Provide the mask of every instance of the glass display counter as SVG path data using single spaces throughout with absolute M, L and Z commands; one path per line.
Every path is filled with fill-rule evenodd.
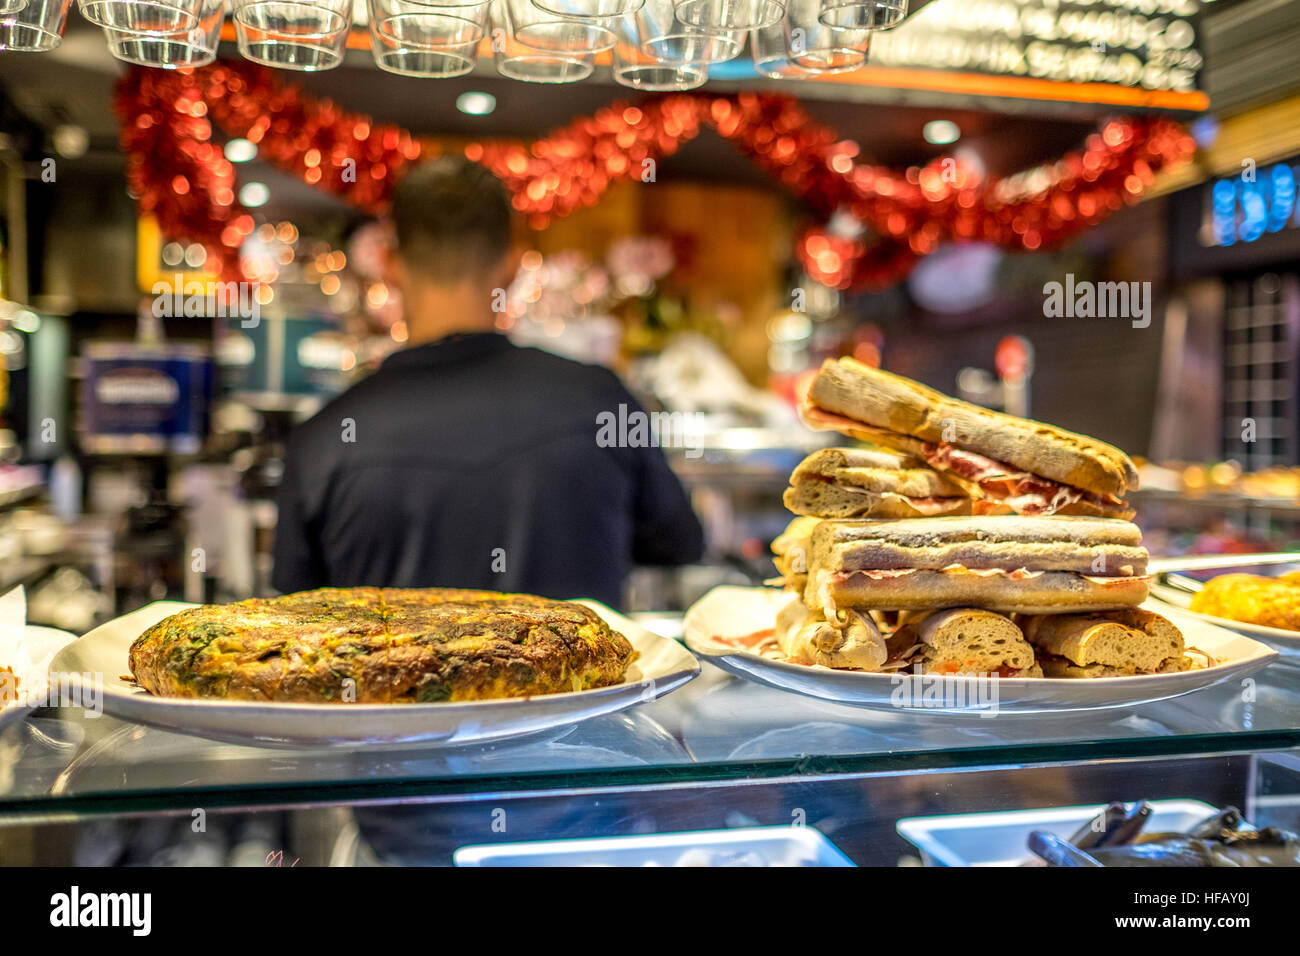
M 894 829 L 898 819 L 916 816 L 1155 799 L 1196 799 L 1212 807 L 1238 805 L 1253 818 L 1300 830 L 1300 654 L 1286 653 L 1253 678 L 1134 708 L 1037 715 L 960 716 L 877 712 L 820 701 L 730 677 L 706 662 L 700 678 L 658 701 L 542 734 L 456 749 L 424 745 L 274 748 L 223 743 L 66 710 L 42 710 L 0 734 L 0 863 L 174 862 L 218 832 L 225 834 L 207 862 L 265 862 L 256 847 L 309 863 L 450 863 L 453 850 L 468 844 L 769 825 L 815 825 L 858 864 L 892 864 L 920 859 Z M 279 834 L 246 846 L 245 832 Z

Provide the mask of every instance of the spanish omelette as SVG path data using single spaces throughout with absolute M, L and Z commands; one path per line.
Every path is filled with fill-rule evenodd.
M 267 599 L 252 599 L 225 605 L 205 605 L 175 614 L 150 627 L 133 642 L 128 655 L 132 674 L 139 686 L 159 696 L 310 703 L 421 703 L 519 697 L 580 690 L 620 683 L 636 654 L 629 641 L 587 606 L 526 595 L 455 589 L 324 588 Z

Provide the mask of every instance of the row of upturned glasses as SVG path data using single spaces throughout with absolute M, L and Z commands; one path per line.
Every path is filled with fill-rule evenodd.
M 906 14 L 907 0 L 363 0 L 372 55 L 380 68 L 401 75 L 438 78 L 464 75 L 474 70 L 479 54 L 489 48 L 500 75 L 530 82 L 567 83 L 591 76 L 596 55 L 609 52 L 613 79 L 622 85 L 646 91 L 693 89 L 706 82 L 711 65 L 738 58 L 749 40 L 755 68 L 764 76 L 787 79 L 850 71 L 865 64 L 872 32 L 897 25 Z M 239 49 L 244 58 L 274 67 L 308 71 L 328 70 L 342 63 L 359 0 L 77 0 L 82 15 L 103 28 L 111 54 L 125 62 L 167 69 L 200 66 L 215 60 L 228 2 Z M 41 51 L 55 48 L 61 40 L 72 0 L 0 0 L 0 50 Z

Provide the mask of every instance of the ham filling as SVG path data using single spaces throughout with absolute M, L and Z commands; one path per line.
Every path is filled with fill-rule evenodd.
M 937 470 L 950 472 L 977 484 L 985 495 L 1006 505 L 1019 514 L 1028 516 L 1051 515 L 1080 500 L 1094 497 L 1081 490 L 1015 468 L 1009 465 L 945 443 L 925 443 L 922 447 L 922 456 L 931 467 Z
M 1011 580 L 1032 580 L 1047 572 L 1020 568 L 1014 570 L 969 568 L 960 564 L 952 564 L 941 569 L 936 573 L 951 574 L 967 573 L 982 577 L 1004 576 Z M 828 575 L 829 579 L 836 583 L 844 583 L 855 575 L 862 575 L 871 580 L 886 580 L 904 577 L 925 569 L 910 568 L 906 569 L 840 571 Z M 1109 586 L 1124 584 L 1147 579 L 1146 575 L 1129 575 L 1105 576 L 1084 574 L 1077 572 L 1064 572 L 1078 574 L 1082 578 L 1098 585 Z

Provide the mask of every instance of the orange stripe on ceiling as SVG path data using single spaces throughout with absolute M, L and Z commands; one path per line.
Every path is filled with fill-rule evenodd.
M 852 85 L 927 90 L 950 93 L 1075 102 L 1090 102 L 1139 107 L 1201 111 L 1209 109 L 1209 96 L 1201 91 L 1186 92 L 1150 90 L 1113 84 L 1095 83 L 1076 83 L 1025 77 L 1005 77 L 982 74 L 868 66 L 852 73 L 811 77 L 815 81 Z
M 1127 107 L 1202 112 L 1209 109 L 1209 96 L 1201 91 L 1187 92 L 1150 90 L 1113 84 L 1095 83 L 1075 83 L 1024 77 L 1005 77 L 980 74 L 873 66 L 869 65 L 853 73 L 813 76 L 811 81 L 855 86 L 889 88 L 1058 102 L 1095 103 Z M 368 30 L 354 28 L 346 41 L 349 49 L 370 49 Z M 223 25 L 221 38 L 232 43 L 236 40 L 234 24 L 229 21 Z M 480 44 L 479 55 L 485 59 L 492 57 L 491 39 L 486 37 Z M 596 64 L 607 65 L 612 61 L 611 53 L 607 52 L 595 56 Z

